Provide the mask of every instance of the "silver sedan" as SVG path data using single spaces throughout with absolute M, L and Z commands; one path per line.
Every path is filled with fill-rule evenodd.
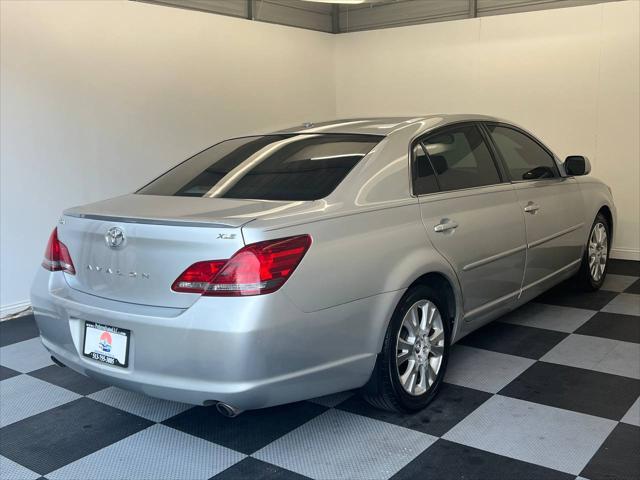
M 361 387 L 365 398 L 379 408 L 403 411 L 421 410 L 434 398 L 443 380 L 452 344 L 470 332 L 526 302 L 570 276 L 584 289 L 597 290 L 604 282 L 616 213 L 609 187 L 588 175 L 591 167 L 584 156 L 570 156 L 563 163 L 531 133 L 506 121 L 478 115 L 432 115 L 401 118 L 354 119 L 306 125 L 279 132 L 225 140 L 191 157 L 132 194 L 65 210 L 51 236 L 30 294 L 42 341 L 56 361 L 100 381 L 153 396 L 201 405 L 214 405 L 226 415 Z

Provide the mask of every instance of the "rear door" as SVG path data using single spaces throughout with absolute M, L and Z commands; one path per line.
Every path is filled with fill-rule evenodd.
M 447 127 L 430 134 L 413 145 L 413 189 L 419 199 L 423 222 L 433 245 L 449 262 L 457 272 L 461 284 L 466 318 L 470 320 L 510 305 L 519 295 L 524 269 L 526 244 L 523 216 L 512 185 L 505 181 L 478 125 L 470 122 Z
M 525 217 L 528 248 L 527 259 L 523 288 L 542 292 L 561 274 L 579 262 L 586 237 L 586 228 L 583 221 L 582 204 L 579 188 L 574 178 L 561 176 L 553 155 L 537 140 L 525 132 L 510 125 L 487 123 L 486 127 L 510 178 L 514 185 L 520 208 Z

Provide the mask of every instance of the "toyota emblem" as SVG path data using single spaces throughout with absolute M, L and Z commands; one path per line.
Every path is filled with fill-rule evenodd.
M 125 241 L 125 237 L 124 232 L 121 228 L 117 227 L 111 227 L 107 232 L 105 236 L 105 240 L 108 247 L 114 249 L 120 248 L 124 245 Z

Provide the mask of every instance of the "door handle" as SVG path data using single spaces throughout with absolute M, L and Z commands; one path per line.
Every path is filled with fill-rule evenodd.
M 456 221 L 447 219 L 442 219 L 441 222 L 434 227 L 434 231 L 440 233 L 457 228 L 458 227 L 458 223 Z
M 534 203 L 535 202 L 529 202 L 524 208 L 524 212 L 532 214 L 536 214 L 540 207 L 539 205 Z

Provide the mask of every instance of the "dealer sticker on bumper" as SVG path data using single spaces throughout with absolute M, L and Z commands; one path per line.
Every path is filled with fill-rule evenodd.
M 85 356 L 104 363 L 115 366 L 124 367 L 128 367 L 128 354 L 130 331 L 128 330 L 87 321 L 86 320 L 83 353 Z

